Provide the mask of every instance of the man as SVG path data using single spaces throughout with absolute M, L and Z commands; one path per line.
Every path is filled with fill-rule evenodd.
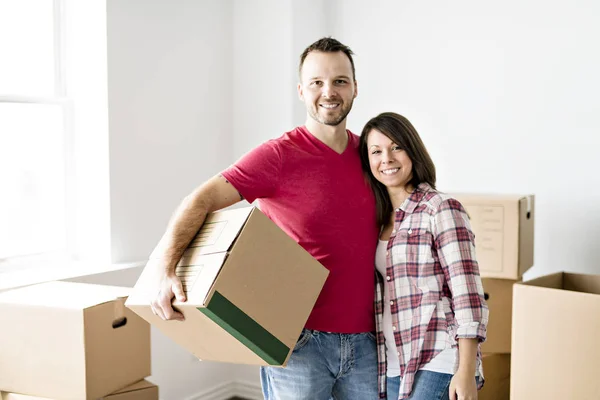
M 322 38 L 303 51 L 300 59 L 298 93 L 307 110 L 306 123 L 276 139 L 268 141 L 247 154 L 229 168 L 202 185 L 186 198 L 178 209 L 149 263 L 164 271 L 158 295 L 152 303 L 152 309 L 160 318 L 181 320 L 183 316 L 171 308 L 172 299 L 186 300 L 180 281 L 175 274 L 175 267 L 184 251 L 202 224 L 207 214 L 231 205 L 245 198 L 250 202 L 258 199 L 263 212 L 329 270 L 330 274 L 301 335 L 286 368 L 262 367 L 261 378 L 265 399 L 377 399 L 377 356 L 374 332 L 374 260 L 378 228 L 376 222 L 374 197 L 363 176 L 358 149 L 358 137 L 346 130 L 346 118 L 357 95 L 357 89 L 352 52 L 348 47 L 331 38 Z

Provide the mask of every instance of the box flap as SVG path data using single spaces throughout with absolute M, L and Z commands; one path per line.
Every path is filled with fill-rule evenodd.
M 209 214 L 201 228 L 184 253 L 182 258 L 182 262 L 186 263 L 188 258 L 192 255 L 196 256 L 221 252 L 226 252 L 231 246 L 237 237 L 240 231 L 254 207 L 246 207 L 237 209 L 219 211 Z
M 531 195 L 519 200 L 519 239 L 518 253 L 519 275 L 522 276 L 530 267 L 534 265 L 535 213 L 535 197 Z
M 156 385 L 146 380 L 142 380 L 132 385 L 126 387 L 102 398 L 101 400 L 105 398 L 109 398 L 116 395 L 126 393 L 152 388 L 157 386 Z M 53 400 L 48 398 L 35 396 L 31 396 L 22 394 L 7 392 L 0 392 L 0 400 Z
M 522 282 L 516 284 L 522 285 L 542 287 L 548 288 L 559 289 L 563 289 L 563 272 L 558 272 L 560 273 L 556 273 L 539 277 L 534 279 Z
M 563 273 L 563 286 L 565 290 L 574 291 L 591 294 L 595 294 L 600 295 L 600 275 L 592 275 L 572 273 Z
M 570 291 L 591 294 L 600 295 L 600 275 L 585 274 L 562 272 L 555 273 L 543 276 L 520 283 L 524 285 Z
M 112 395 L 130 392 L 155 387 L 156 385 L 146 380 L 142 380 L 132 385 L 126 387 L 111 394 Z
M 1 392 L 0 395 L 0 400 L 51 400 L 53 399 L 43 398 L 44 397 L 31 396 L 17 393 L 7 392 Z
M 55 281 L 8 291 L 0 293 L 0 303 L 13 304 L 19 304 L 37 306 L 44 306 L 56 308 L 75 309 L 84 309 L 120 298 L 126 297 L 130 294 L 131 288 L 91 284 L 81 283 Z
M 526 199 L 528 197 L 532 197 L 535 195 L 513 194 L 505 194 L 483 193 L 457 193 L 453 192 L 450 194 L 461 202 L 483 202 L 481 201 L 490 202 L 496 201 L 500 203 L 509 201 L 512 202 L 517 202 L 522 199 Z

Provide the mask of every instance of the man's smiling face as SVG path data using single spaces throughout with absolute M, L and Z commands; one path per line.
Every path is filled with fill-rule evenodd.
M 321 124 L 337 126 L 345 119 L 352 107 L 353 101 L 357 94 L 356 83 L 353 76 L 351 63 L 348 57 L 342 52 L 325 52 L 315 51 L 308 54 L 302 66 L 301 81 L 298 85 L 298 92 L 300 97 L 304 102 L 310 117 Z

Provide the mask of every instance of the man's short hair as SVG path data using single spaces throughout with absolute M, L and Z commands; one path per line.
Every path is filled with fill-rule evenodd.
M 355 67 L 352 55 L 354 54 L 350 48 L 337 40 L 330 37 L 325 37 L 318 40 L 312 44 L 307 47 L 303 52 L 300 57 L 299 70 L 300 78 L 301 76 L 302 68 L 305 60 L 309 53 L 316 51 L 331 53 L 342 52 L 349 58 L 351 64 L 352 70 L 352 79 L 356 81 Z

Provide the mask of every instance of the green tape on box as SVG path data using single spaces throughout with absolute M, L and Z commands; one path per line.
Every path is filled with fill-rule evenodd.
M 287 346 L 217 291 L 215 292 L 207 307 L 198 309 L 225 330 L 251 350 L 258 356 L 270 365 L 282 365 L 286 358 L 290 350 Z

